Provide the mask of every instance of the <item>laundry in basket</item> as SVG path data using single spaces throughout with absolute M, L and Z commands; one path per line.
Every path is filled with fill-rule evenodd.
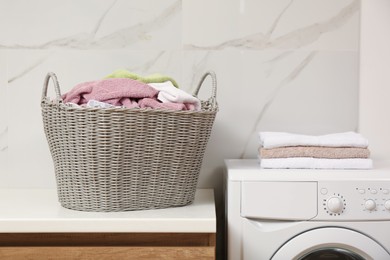
M 63 102 L 59 85 L 55 73 L 48 73 L 44 81 L 41 104 L 44 129 L 53 161 L 59 201 L 64 208 L 85 211 L 123 211 L 153 209 L 182 206 L 192 203 L 194 199 L 198 178 L 204 154 L 218 108 L 216 97 L 216 76 L 214 72 L 207 72 L 202 77 L 194 93 L 195 98 L 206 78 L 210 76 L 212 80 L 212 94 L 209 99 L 201 102 L 200 111 L 112 107 L 112 108 L 78 107 L 68 105 Z M 46 94 L 50 78 L 53 82 L 56 94 L 55 100 L 51 100 Z

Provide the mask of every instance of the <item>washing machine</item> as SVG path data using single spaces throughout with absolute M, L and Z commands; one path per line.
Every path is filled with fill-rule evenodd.
M 259 165 L 257 160 L 226 160 L 225 190 L 226 210 L 227 256 L 229 260 L 264 260 L 288 260 L 292 259 L 307 260 L 331 260 L 342 259 L 361 260 L 365 259 L 386 260 L 390 259 L 390 163 L 385 162 L 375 163 L 375 168 L 371 170 L 324 170 L 302 169 L 260 169 Z

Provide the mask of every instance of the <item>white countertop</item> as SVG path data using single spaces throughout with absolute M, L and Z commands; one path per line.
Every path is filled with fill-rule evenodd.
M 23 232 L 37 232 L 41 233 L 56 232 L 137 232 L 141 233 L 146 232 L 161 233 L 165 232 L 180 233 L 184 232 L 193 233 L 216 233 L 216 222 L 214 196 L 212 189 L 197 189 L 194 204 L 181 207 L 153 210 L 102 213 L 77 211 L 64 208 L 60 205 L 57 198 L 57 194 L 55 189 L 0 189 L 0 233 Z

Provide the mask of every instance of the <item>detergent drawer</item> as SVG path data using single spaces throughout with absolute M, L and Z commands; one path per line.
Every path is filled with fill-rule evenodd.
M 241 216 L 249 218 L 253 218 L 279 220 L 307 220 L 313 218 L 317 215 L 317 182 L 298 182 L 292 181 L 288 182 L 280 181 L 242 181 L 241 206 Z

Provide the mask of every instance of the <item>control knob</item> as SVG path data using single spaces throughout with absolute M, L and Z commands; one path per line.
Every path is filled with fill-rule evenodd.
M 374 200 L 370 199 L 369 199 L 367 200 L 366 200 L 365 204 L 365 208 L 370 211 L 372 211 L 372 210 L 376 209 L 376 204 Z
M 388 201 L 385 201 L 384 206 L 386 209 L 386 210 L 390 210 L 390 200 L 386 200 Z
M 327 206 L 330 212 L 335 213 L 341 213 L 344 208 L 343 202 L 341 198 L 337 197 L 331 197 L 327 202 Z

